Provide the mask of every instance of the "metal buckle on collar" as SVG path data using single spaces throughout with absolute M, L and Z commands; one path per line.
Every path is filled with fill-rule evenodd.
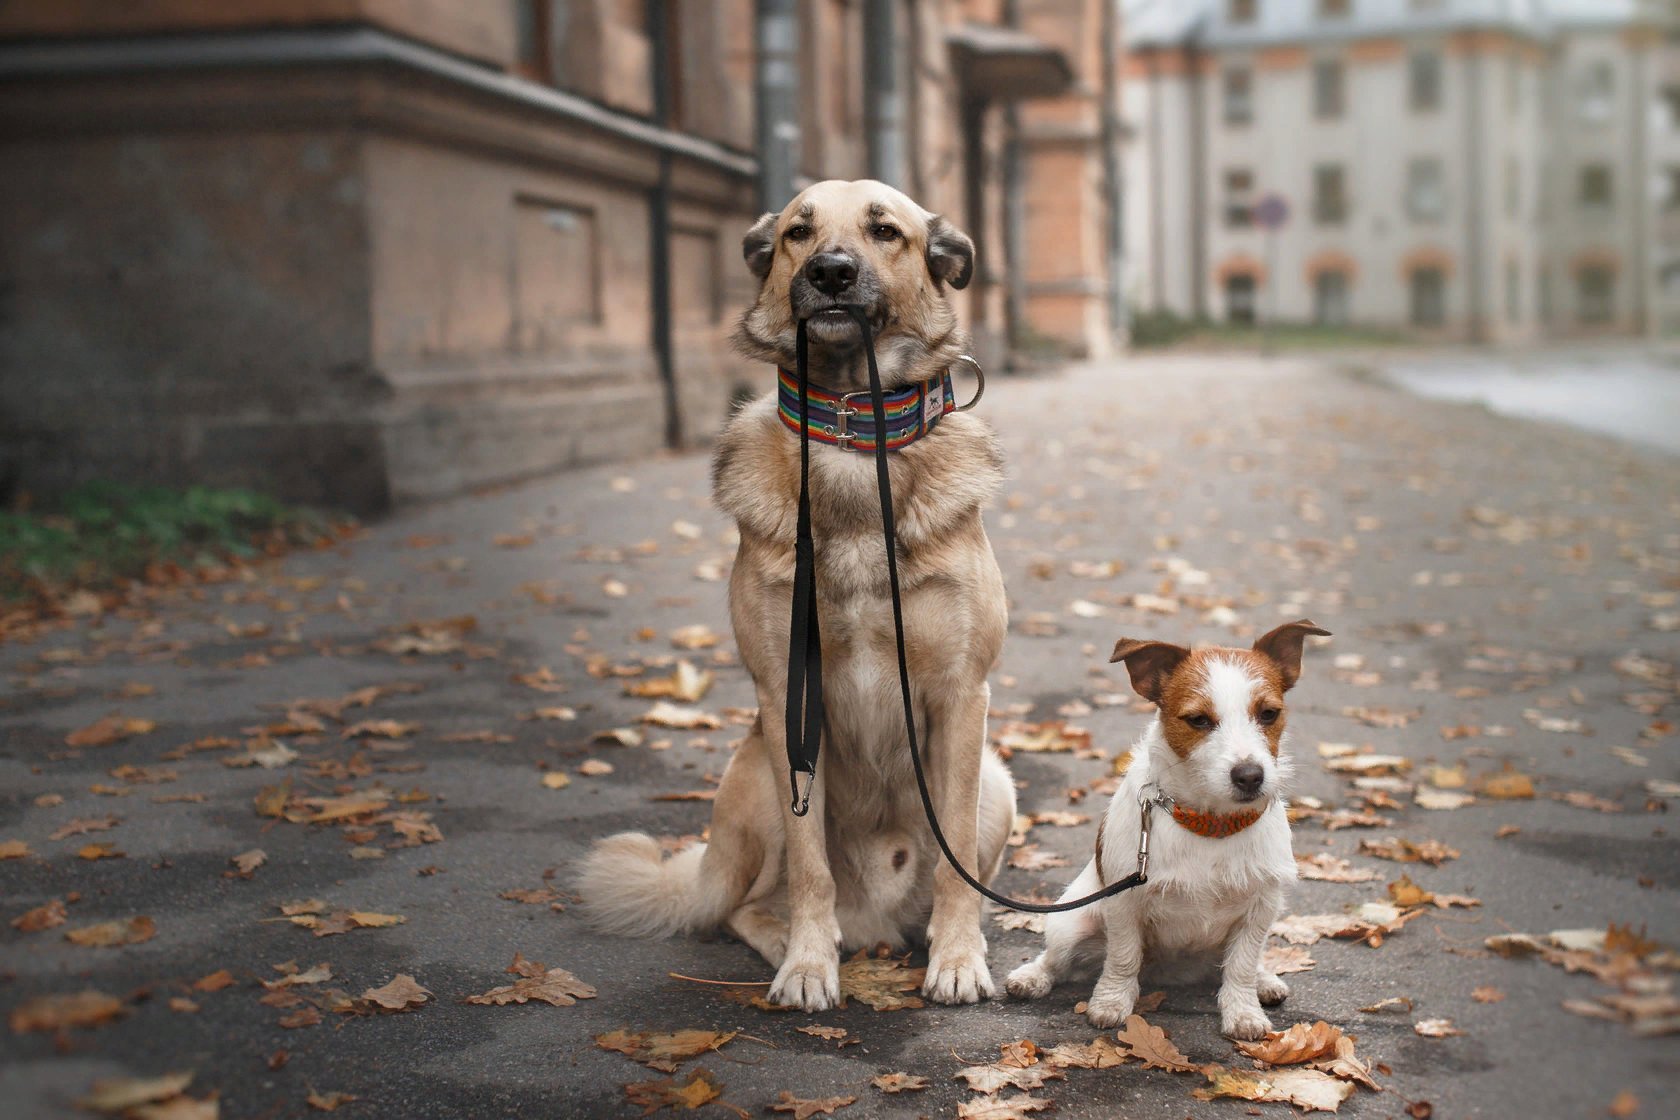
M 862 410 L 852 407 L 852 399 L 858 397 L 866 397 L 870 395 L 868 389 L 844 394 L 839 397 L 839 405 L 834 410 L 836 418 L 835 436 L 836 444 L 841 450 L 850 451 L 857 450 L 854 443 L 858 437 L 856 433 L 851 432 L 849 424 L 850 418 L 860 414 Z

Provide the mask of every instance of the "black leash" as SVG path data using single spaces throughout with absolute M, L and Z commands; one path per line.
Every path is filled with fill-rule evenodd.
M 786 714 L 787 748 L 795 816 L 805 816 L 815 778 L 822 721 L 821 653 L 818 626 L 809 494 L 809 388 L 807 323 L 799 320 L 796 335 L 796 373 L 799 387 L 801 448 L 795 570 Z M 846 307 L 861 329 L 869 376 L 872 412 L 876 430 L 875 459 L 894 622 L 900 688 L 913 767 L 926 818 L 945 860 L 965 883 L 989 900 L 1012 909 L 1035 913 L 1054 913 L 1078 909 L 1146 883 L 1151 802 L 1144 801 L 1138 853 L 1138 871 L 1080 899 L 1053 903 L 1036 903 L 1013 899 L 990 889 L 964 868 L 952 851 L 938 821 L 924 771 L 915 722 L 903 626 L 883 394 L 868 316 L 862 308 Z M 807 778 L 803 795 L 799 788 L 801 774 Z

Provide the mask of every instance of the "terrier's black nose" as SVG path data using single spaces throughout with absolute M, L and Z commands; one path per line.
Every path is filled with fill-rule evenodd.
M 807 280 L 820 291 L 831 296 L 838 296 L 851 287 L 857 278 L 857 262 L 852 256 L 841 252 L 820 252 L 809 258 L 804 270 Z
M 1244 762 L 1232 767 L 1231 780 L 1235 788 L 1246 797 L 1258 794 L 1264 781 L 1264 771 L 1259 764 L 1252 762 Z

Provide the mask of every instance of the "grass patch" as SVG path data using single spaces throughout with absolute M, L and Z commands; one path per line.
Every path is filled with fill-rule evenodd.
M 47 510 L 0 511 L 0 599 L 57 601 L 72 590 L 109 591 L 136 581 L 163 583 L 202 578 L 262 557 L 329 542 L 343 535 L 347 520 L 291 506 L 253 491 L 193 487 L 183 490 L 99 482 L 77 487 Z

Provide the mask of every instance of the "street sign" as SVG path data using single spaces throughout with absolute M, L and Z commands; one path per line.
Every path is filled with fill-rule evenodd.
M 1254 206 L 1251 212 L 1253 221 L 1257 226 L 1269 230 L 1274 230 L 1280 227 L 1286 222 L 1288 215 L 1288 205 L 1282 197 L 1276 194 L 1266 194 Z

